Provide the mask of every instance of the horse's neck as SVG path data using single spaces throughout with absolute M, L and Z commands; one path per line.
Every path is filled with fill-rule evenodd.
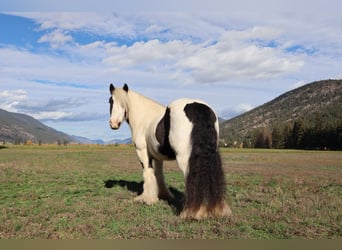
M 162 116 L 165 111 L 165 106 L 162 105 L 140 94 L 133 91 L 129 90 L 128 113 L 129 124 L 131 128 L 133 134 L 139 130 L 145 129 L 154 121 L 158 118 Z

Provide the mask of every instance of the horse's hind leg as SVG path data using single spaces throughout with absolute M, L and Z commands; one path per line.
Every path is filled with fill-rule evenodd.
M 186 191 L 185 203 L 182 212 L 180 213 L 180 217 L 184 219 L 189 219 L 202 217 L 206 217 L 207 215 L 207 210 L 205 206 L 201 206 L 201 203 L 196 201 L 196 197 L 197 192 L 199 192 L 202 190 L 196 190 L 193 192 L 189 192 L 189 183 L 186 183 Z M 185 149 L 182 153 L 177 155 L 176 160 L 177 158 L 177 163 L 179 167 L 182 171 L 184 175 L 185 179 L 185 182 L 187 182 L 187 178 L 189 170 L 189 161 L 190 153 L 186 150 Z
M 146 204 L 151 205 L 157 202 L 158 202 L 158 186 L 156 177 L 152 165 L 150 165 L 149 156 L 148 158 L 147 150 L 137 150 L 137 154 L 139 159 L 143 166 L 143 179 L 144 177 L 143 193 L 137 197 L 136 196 L 135 201 L 146 203 Z
M 159 161 L 155 160 L 153 161 L 154 165 L 153 165 L 157 182 L 159 191 L 159 198 L 161 199 L 168 200 L 168 201 L 173 199 L 174 197 L 173 195 L 168 188 L 165 182 L 163 171 L 163 161 Z

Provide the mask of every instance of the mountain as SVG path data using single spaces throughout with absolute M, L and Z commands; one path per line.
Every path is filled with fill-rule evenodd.
M 225 122 L 226 120 L 226 119 L 219 117 L 218 116 L 218 120 L 219 124 L 221 124 Z
M 73 135 L 71 136 L 73 140 L 81 144 L 105 144 L 105 143 L 102 139 L 98 139 L 94 140 L 84 137 Z
M 114 139 L 107 142 L 104 144 L 132 144 L 132 138 L 128 138 L 124 139 Z
M 285 93 L 271 101 L 264 104 L 248 112 L 226 121 L 221 124 L 221 140 L 226 143 L 234 141 L 242 141 L 252 137 L 254 132 L 258 129 L 267 128 L 270 130 L 279 124 L 294 124 L 297 120 L 305 121 L 306 128 L 318 127 L 317 122 L 321 123 L 320 126 L 334 126 L 340 129 L 342 120 L 342 80 L 324 80 L 311 83 Z
M 64 133 L 47 126 L 30 116 L 23 114 L 9 112 L 4 110 L 0 109 L 0 141 L 3 141 L 13 143 L 24 143 L 30 141 L 34 143 L 62 143 L 75 141 L 72 137 Z
M 28 142 L 37 143 L 46 143 L 51 144 L 60 143 L 62 144 L 67 143 L 74 142 L 82 144 L 128 144 L 132 143 L 131 138 L 123 139 L 116 139 L 106 142 L 100 139 L 95 140 L 87 139 L 89 138 L 74 135 L 70 135 L 56 130 L 52 128 L 47 126 L 30 116 L 23 114 L 10 112 L 0 109 L 0 142 L 15 143 L 24 143 Z
M 131 138 L 121 139 L 115 139 L 108 141 L 104 141 L 101 139 L 94 140 L 79 136 L 72 135 L 73 140 L 79 143 L 84 144 L 130 144 L 132 143 L 132 139 Z

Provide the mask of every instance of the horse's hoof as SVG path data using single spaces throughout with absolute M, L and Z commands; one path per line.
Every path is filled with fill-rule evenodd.
M 232 214 L 230 207 L 224 202 L 220 204 L 213 208 L 209 210 L 208 209 L 205 205 L 201 205 L 199 209 L 193 209 L 189 208 L 185 209 L 181 212 L 180 217 L 183 219 L 191 219 L 200 220 L 210 218 L 230 217 Z
M 226 202 L 222 202 L 224 203 L 218 205 L 212 209 L 211 213 L 213 217 L 230 217 L 232 216 L 232 212 L 229 206 Z
M 134 199 L 135 202 L 138 202 L 143 203 L 148 205 L 152 205 L 158 202 L 158 198 L 154 199 L 155 198 L 148 198 L 142 195 L 139 196 L 135 198 Z
M 207 209 L 203 204 L 199 209 L 195 210 L 191 209 L 186 209 L 181 212 L 180 217 L 183 219 L 191 219 L 200 220 L 208 218 L 208 213 Z

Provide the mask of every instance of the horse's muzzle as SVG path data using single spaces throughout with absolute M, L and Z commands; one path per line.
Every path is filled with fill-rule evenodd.
M 114 124 L 111 120 L 109 123 L 109 124 L 111 128 L 111 129 L 116 130 L 120 128 L 121 122 L 115 123 Z

